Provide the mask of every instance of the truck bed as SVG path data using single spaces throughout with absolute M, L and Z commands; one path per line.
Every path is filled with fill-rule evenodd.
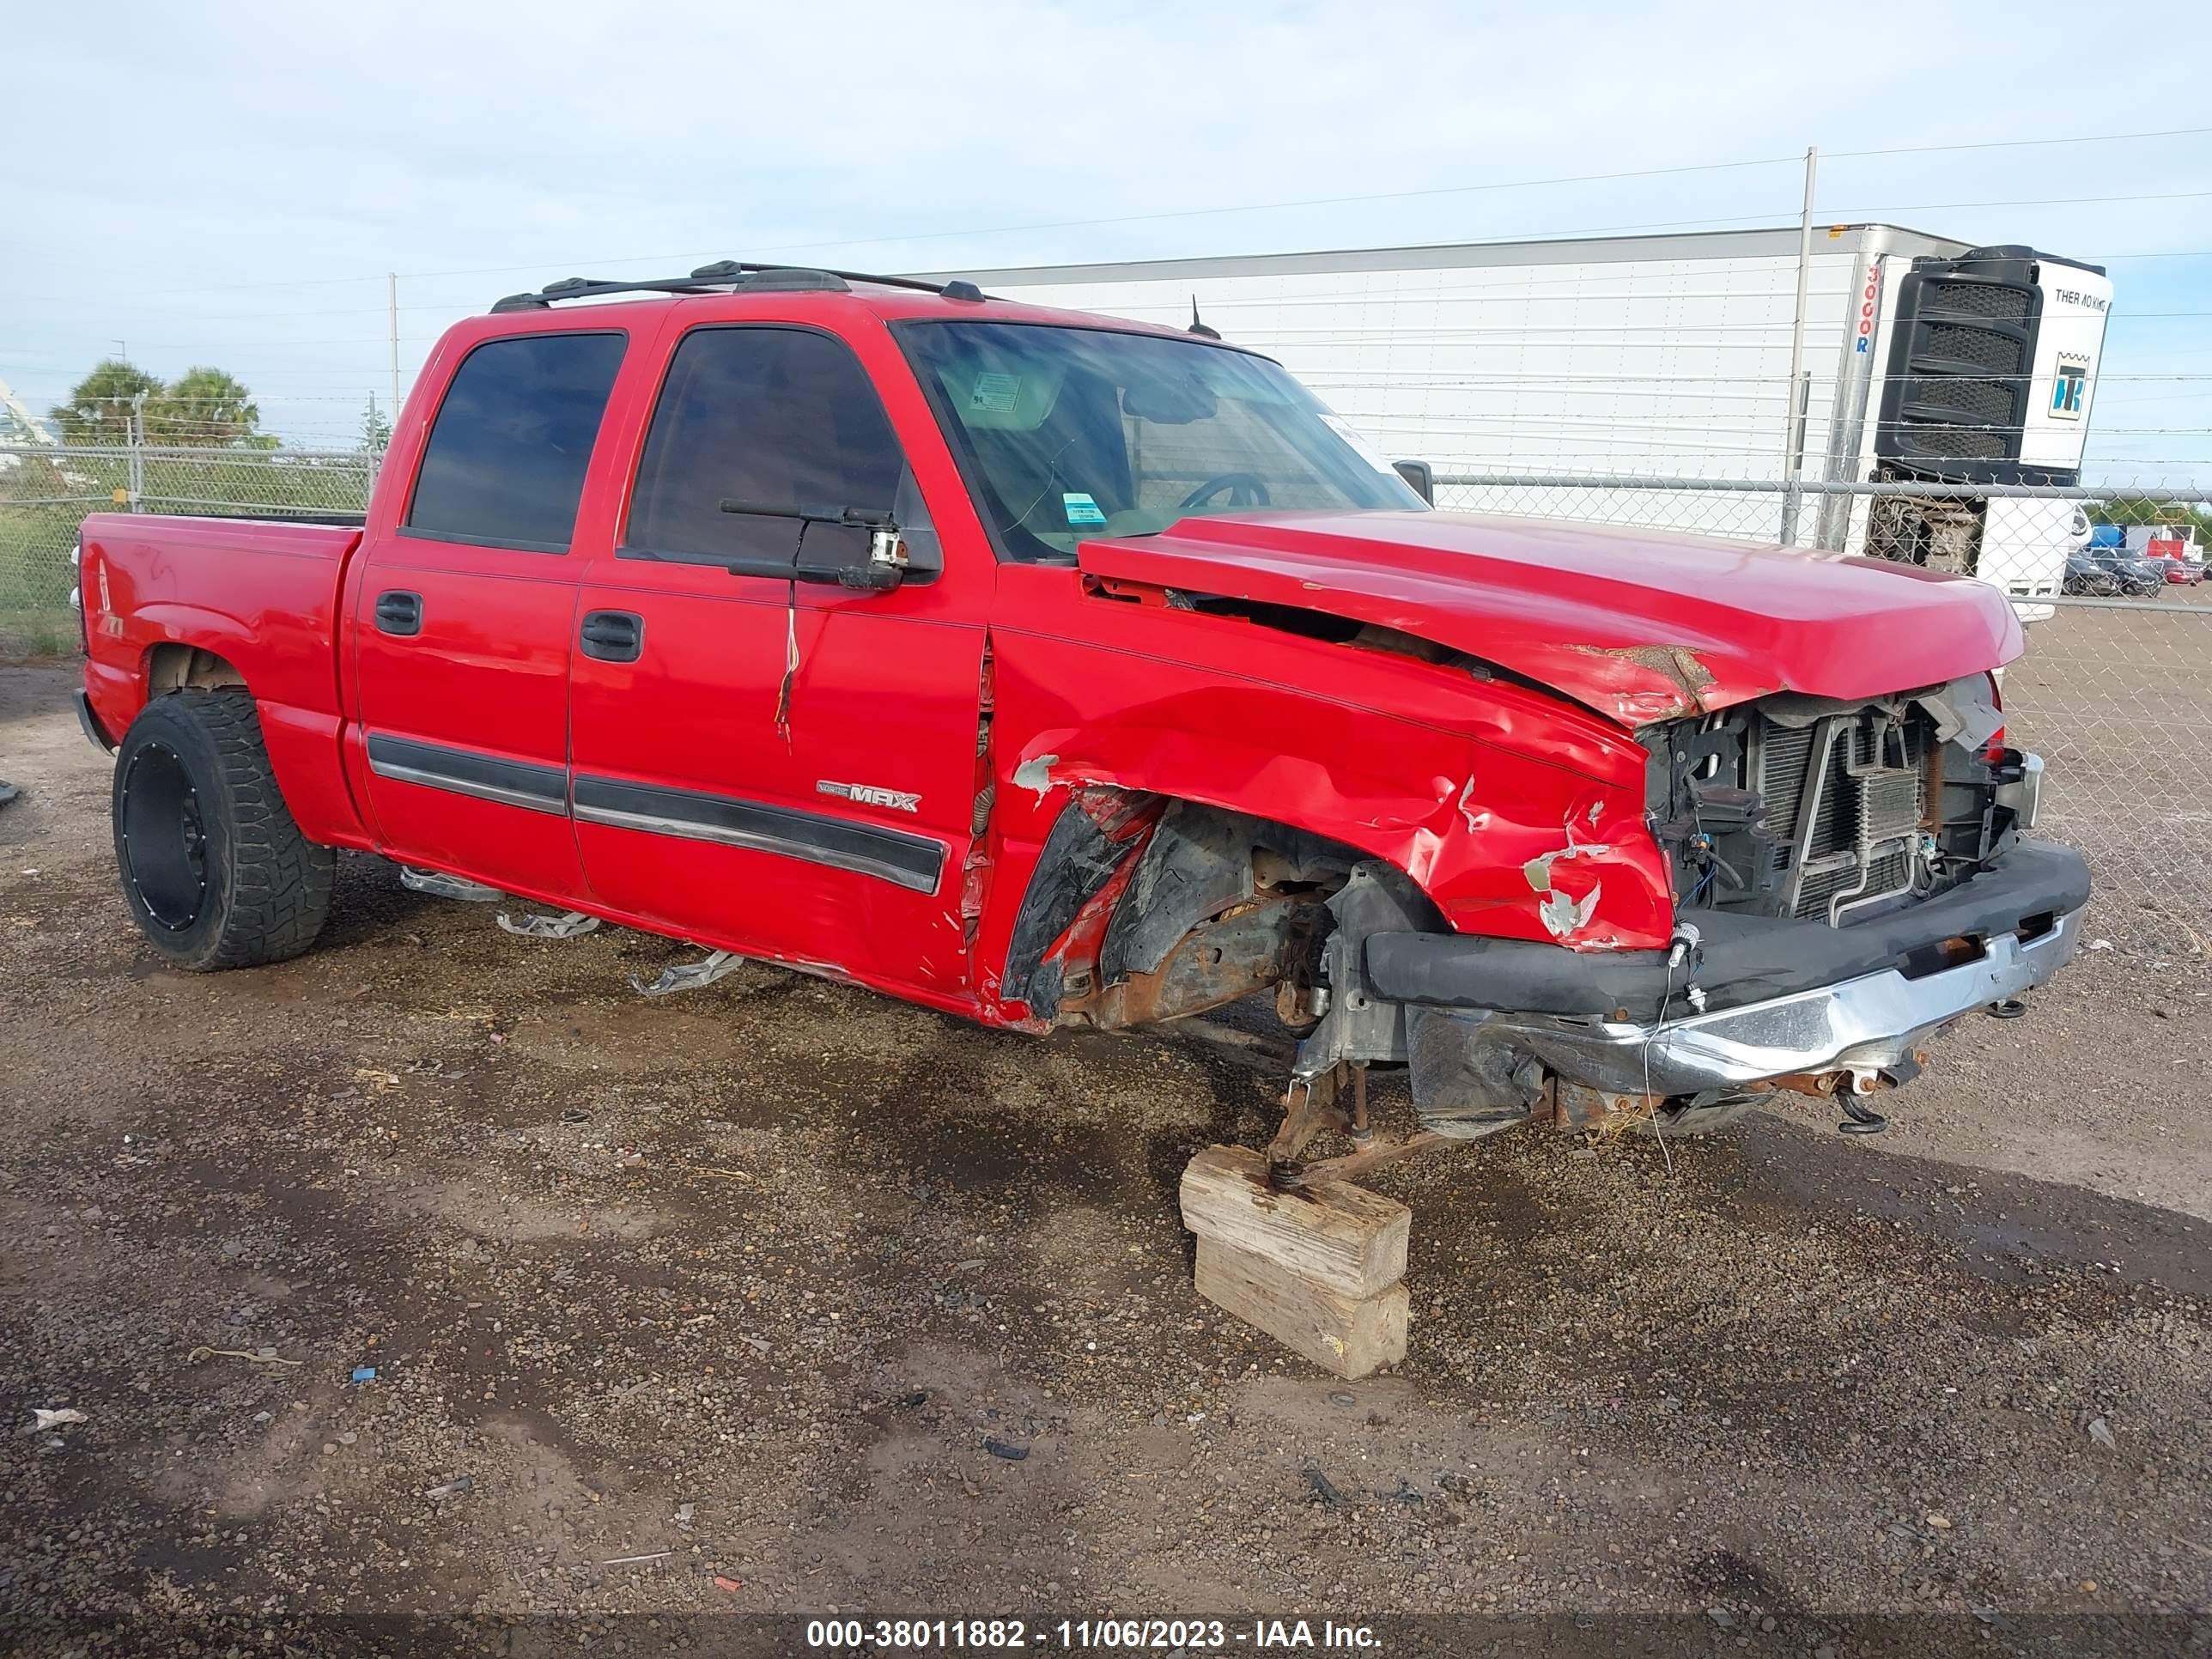
M 252 687 L 271 761 L 295 815 L 311 836 L 355 845 L 362 838 L 359 818 L 342 787 L 338 743 L 342 724 L 336 624 L 348 560 L 362 538 L 361 525 L 102 513 L 87 517 L 82 527 L 80 580 L 88 660 L 87 692 L 89 718 L 107 740 L 118 740 L 157 684 L 242 682 Z M 174 643 L 189 638 L 197 651 Z

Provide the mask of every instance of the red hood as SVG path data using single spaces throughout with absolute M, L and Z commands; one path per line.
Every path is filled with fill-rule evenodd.
M 1635 726 L 1785 690 L 1855 701 L 1985 672 L 2020 654 L 2024 641 L 2011 605 L 1990 585 L 1898 564 L 1623 528 L 1432 512 L 1280 513 L 1186 519 L 1160 535 L 1086 542 L 1079 550 L 1081 569 L 1093 575 L 1322 611 L 1402 631 L 1486 659 Z

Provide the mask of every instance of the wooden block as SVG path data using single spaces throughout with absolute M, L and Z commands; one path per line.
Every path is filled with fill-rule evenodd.
M 1285 1268 L 1282 1263 L 1202 1233 L 1197 1239 L 1195 1285 L 1200 1295 L 1336 1376 L 1354 1380 L 1405 1358 L 1410 1297 L 1402 1281 L 1362 1299 L 1343 1296 Z
M 1352 1300 L 1373 1296 L 1403 1278 L 1412 1213 L 1403 1204 L 1348 1183 L 1324 1182 L 1293 1192 L 1275 1192 L 1267 1187 L 1265 1157 L 1248 1148 L 1215 1146 L 1193 1158 L 1181 1179 L 1180 1200 L 1184 1224 L 1202 1239 L 1213 1239 L 1270 1261 L 1327 1291 Z

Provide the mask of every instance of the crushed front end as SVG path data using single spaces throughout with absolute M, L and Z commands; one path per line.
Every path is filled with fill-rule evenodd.
M 1856 1127 L 1881 1127 L 1863 1097 L 1916 1076 L 1930 1038 L 1970 1013 L 2009 1014 L 2073 954 L 2090 878 L 2078 854 L 2023 835 L 2034 824 L 2042 767 L 2035 757 L 2006 747 L 1991 679 L 1980 675 L 1893 696 L 1851 703 L 1784 694 L 1644 727 L 1638 734 L 1649 757 L 1645 823 L 1669 870 L 1675 921 L 1666 948 L 1597 950 L 1452 931 L 1413 884 L 1384 864 L 1361 863 L 1329 902 L 1334 919 L 1310 1002 L 1320 1021 L 1301 1045 L 1296 1071 L 1308 1090 L 1371 1064 L 1405 1064 L 1425 1131 L 1473 1138 L 1546 1113 L 1563 1121 L 1692 1125 L 1776 1088 L 1833 1098 Z

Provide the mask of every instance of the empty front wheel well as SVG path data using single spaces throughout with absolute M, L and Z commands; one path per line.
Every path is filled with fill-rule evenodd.
M 1220 1006 L 1289 980 L 1301 980 L 1330 924 L 1325 903 L 1363 856 L 1356 848 L 1268 819 L 1177 798 L 1094 787 L 1072 795 L 1050 836 L 1025 896 L 1007 959 L 1005 994 L 1027 1001 L 1035 1020 L 1080 1019 L 1107 1029 L 1147 1024 Z

